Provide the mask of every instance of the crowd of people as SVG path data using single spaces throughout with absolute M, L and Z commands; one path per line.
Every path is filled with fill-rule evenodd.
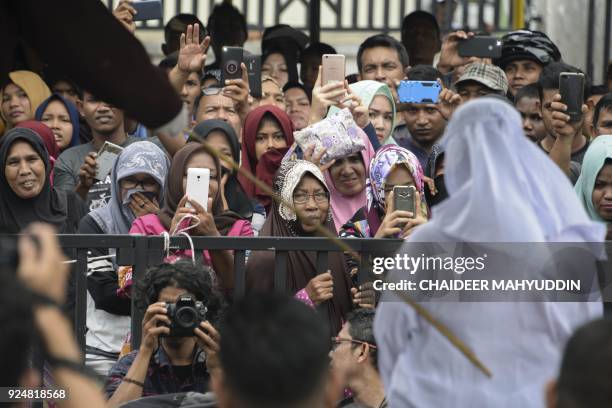
M 586 77 L 581 118 L 570 116 L 560 93 L 560 73 L 583 73 L 563 60 L 562 52 L 544 32 L 523 29 L 503 34 L 500 58 L 460 57 L 459 43 L 476 35 L 467 29 L 442 35 L 436 16 L 419 10 L 403 20 L 401 41 L 387 34 L 371 35 L 357 46 L 357 73 L 348 73 L 345 81 L 322 83 L 322 57 L 337 52 L 330 44 L 312 42 L 300 31 L 283 24 L 265 29 L 261 44 L 261 95 L 251 95 L 246 65 L 242 63 L 242 78 L 222 81 L 222 47 L 242 47 L 249 36 L 245 18 L 229 1 L 216 5 L 205 24 L 193 14 L 178 14 L 166 23 L 162 48 L 165 58 L 154 68 L 134 36 L 136 10 L 128 0 L 121 0 L 113 12 L 91 6 L 96 26 L 124 48 L 116 55 L 101 53 L 101 71 L 134 60 L 120 86 L 105 87 L 108 79 L 84 78 L 85 69 L 64 68 L 43 51 L 44 69 L 36 71 L 21 55 L 0 82 L 0 232 L 20 234 L 18 270 L 1 285 L 8 307 L 1 308 L 8 335 L 1 346 L 16 352 L 3 358 L 3 386 L 69 387 L 72 394 L 65 406 L 119 406 L 143 398 L 196 391 L 202 407 L 445 407 L 449 406 L 604 407 L 610 404 L 612 327 L 603 317 L 604 304 L 429 304 L 430 311 L 488 363 L 494 374 L 489 380 L 465 359 L 413 307 L 374 290 L 370 280 L 357 279 L 360 261 L 349 253 L 329 252 L 326 272 L 318 274 L 316 253 L 297 249 L 286 254 L 285 297 L 275 287 L 275 253 L 251 250 L 246 261 L 246 298 L 235 300 L 234 251 L 208 249 L 196 258 L 192 250 L 171 251 L 161 265 L 150 268 L 142 280 L 133 282 L 131 266 L 117 264 L 114 249 L 90 249 L 87 270 L 87 326 L 85 355 L 77 348 L 67 316 L 74 314 L 74 279 L 52 233 L 171 236 L 394 238 L 417 242 L 601 242 L 612 237 L 612 62 L 604 84 Z M 189 334 L 176 335 L 170 306 L 187 295 L 206 315 Z M 441 88 L 437 102 L 400 103 L 398 87 L 402 81 L 436 81 Z M 187 196 L 188 169 L 207 169 L 210 174 L 207 205 Z M 144 313 L 140 348 L 130 350 L 130 326 L 133 303 Z M 31 366 L 32 330 L 39 332 L 45 353 L 41 380 Z M 414 211 L 396 207 L 395 186 L 414 188 Z M 98 175 L 106 163 L 101 150 L 108 142 L 121 148 L 107 174 Z M 215 60 L 206 58 L 210 47 Z

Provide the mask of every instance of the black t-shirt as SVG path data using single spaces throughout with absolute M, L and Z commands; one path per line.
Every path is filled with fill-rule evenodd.
M 185 383 L 189 378 L 193 376 L 193 369 L 192 365 L 177 366 L 173 365 L 172 367 L 172 371 L 175 376 L 179 379 L 180 383 Z

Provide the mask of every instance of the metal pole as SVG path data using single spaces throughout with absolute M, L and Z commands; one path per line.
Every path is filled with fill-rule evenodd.
M 588 10 L 587 39 L 587 53 L 586 60 L 587 74 L 589 79 L 593 81 L 593 59 L 594 37 L 594 21 L 595 13 L 595 0 L 589 0 Z
M 513 27 L 514 31 L 520 29 L 524 27 L 524 0 L 513 0 L 512 5 Z
M 604 58 L 603 65 L 604 63 L 603 74 L 603 83 L 605 84 L 607 80 L 606 76 L 608 64 L 610 63 L 610 54 L 612 31 L 611 23 L 612 17 L 612 0 L 607 0 L 606 5 L 605 25 L 604 40 Z
M 309 29 L 311 42 L 320 42 L 320 0 L 310 0 L 309 7 Z

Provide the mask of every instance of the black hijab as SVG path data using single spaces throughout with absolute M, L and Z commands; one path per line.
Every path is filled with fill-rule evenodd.
M 253 212 L 253 206 L 238 180 L 236 170 L 232 170 L 226 183 L 225 188 L 225 196 L 229 209 L 244 218 L 251 219 Z M 225 135 L 231 149 L 232 154 L 232 158 L 235 163 L 240 164 L 240 146 L 238 138 L 233 128 L 228 124 L 221 120 L 214 119 L 202 121 L 194 127 L 193 131 L 205 140 L 214 131 L 220 131 Z
M 43 222 L 51 224 L 57 228 L 59 233 L 72 233 L 67 223 L 68 213 L 68 206 L 66 194 L 57 190 L 51 186 L 50 179 L 51 168 L 47 151 L 41 137 L 32 130 L 27 128 L 13 128 L 1 138 L 0 149 L 0 230 L 5 233 L 18 233 L 33 222 Z M 5 173 L 8 155 L 12 145 L 18 141 L 27 142 L 43 160 L 45 167 L 45 178 L 44 185 L 38 196 L 28 199 L 19 198 L 8 184 Z

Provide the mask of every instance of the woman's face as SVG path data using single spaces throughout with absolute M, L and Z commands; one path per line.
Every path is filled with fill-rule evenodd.
M 384 194 L 385 214 L 387 209 L 390 205 L 391 192 L 395 186 L 415 186 L 414 179 L 409 171 L 404 165 L 394 167 L 390 173 L 388 174 L 384 184 Z
M 13 83 L 9 83 L 4 89 L 2 95 L 1 109 L 4 117 L 7 121 L 10 127 L 13 127 L 17 124 L 26 120 L 33 119 L 33 115 L 30 101 L 26 93 L 22 89 Z
M 68 147 L 71 141 L 73 133 L 73 127 L 69 113 L 65 105 L 60 100 L 54 100 L 49 103 L 41 118 L 41 122 L 48 126 L 53 132 L 57 144 L 61 151 Z
M 208 197 L 214 199 L 216 197 L 219 187 L 217 171 L 213 157 L 206 152 L 200 151 L 191 155 L 186 164 L 183 177 L 183 192 L 186 193 L 187 177 L 187 172 L 189 168 L 205 168 L 210 170 L 210 179 L 209 184 Z M 209 201 L 208 212 L 212 214 L 212 205 Z
M 316 231 L 317 227 L 323 225 L 326 221 L 329 209 L 329 199 L 328 194 L 321 182 L 307 173 L 296 187 L 293 193 L 293 203 L 298 215 L 298 219 L 303 230 L 307 233 L 311 233 Z
M 224 132 L 216 130 L 211 132 L 210 132 L 206 139 L 210 146 L 226 156 L 233 159 L 232 151 L 231 146 Z M 229 170 L 233 168 L 222 160 L 221 161 L 220 165 Z
M 147 192 L 155 193 L 156 197 L 159 199 L 160 186 L 154 178 L 150 175 L 146 173 L 137 173 L 132 175 L 131 175 L 124 178 L 119 181 L 119 185 L 121 193 L 122 201 L 126 198 L 129 190 L 137 188 L 145 190 Z
M 255 148 L 256 160 L 259 161 L 260 157 L 269 150 L 287 147 L 287 142 L 280 126 L 276 120 L 264 119 L 261 123 L 256 135 Z
M 6 161 L 5 172 L 5 176 L 10 187 L 17 196 L 22 199 L 29 199 L 38 196 L 41 192 L 45 183 L 45 165 L 43 160 L 30 144 L 24 141 L 16 141 L 9 150 Z
M 342 195 L 349 196 L 353 196 L 362 192 L 366 185 L 366 171 L 364 163 L 360 153 L 357 153 L 341 159 L 337 159 L 330 169 L 330 174 L 335 187 Z
M 605 164 L 597 176 L 592 194 L 592 199 L 593 205 L 599 215 L 607 222 L 612 222 L 612 164 Z
M 369 117 L 371 122 L 375 129 L 378 140 L 382 143 L 390 134 L 393 121 L 393 112 L 391 103 L 388 98 L 383 95 L 376 95 L 373 99 L 369 107 Z
M 266 57 L 262 65 L 262 75 L 267 75 L 275 79 L 279 84 L 281 88 L 288 82 L 288 68 L 284 56 L 280 53 L 272 53 Z

